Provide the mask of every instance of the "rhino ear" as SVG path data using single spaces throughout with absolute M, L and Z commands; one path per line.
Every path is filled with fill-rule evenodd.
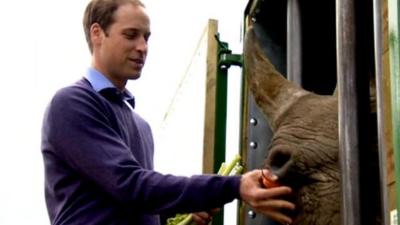
M 267 117 L 273 130 L 275 128 L 275 124 L 281 115 L 301 96 L 307 93 L 307 92 L 294 84 L 288 81 L 283 75 L 279 73 L 265 55 L 260 45 L 253 27 L 251 27 L 247 30 L 244 42 L 244 49 L 243 53 L 245 74 L 250 90 L 254 97 L 257 104 L 262 110 Z

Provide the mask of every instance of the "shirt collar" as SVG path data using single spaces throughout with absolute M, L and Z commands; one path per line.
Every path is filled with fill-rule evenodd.
M 96 92 L 100 92 L 102 90 L 106 88 L 116 88 L 108 78 L 100 72 L 95 69 L 92 67 L 91 67 L 87 69 L 87 72 L 85 77 L 90 83 L 93 88 Z
M 102 90 L 109 89 L 114 89 L 116 93 L 118 93 L 122 94 L 123 98 L 122 100 L 126 100 L 129 103 L 134 107 L 135 104 L 135 100 L 133 95 L 126 89 L 125 88 L 122 92 L 118 90 L 106 76 L 94 68 L 93 67 L 89 67 L 85 76 L 85 77 L 89 82 L 93 88 L 96 92 L 101 92 Z

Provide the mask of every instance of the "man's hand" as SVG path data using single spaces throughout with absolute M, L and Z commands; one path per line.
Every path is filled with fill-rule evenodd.
M 220 208 L 216 208 L 218 209 L 214 209 L 209 212 L 200 212 L 192 213 L 192 217 L 194 222 L 198 225 L 207 225 L 211 222 L 212 218 L 212 216 L 216 213 L 220 211 Z
M 291 193 L 292 191 L 290 187 L 282 186 L 274 187 L 270 187 L 264 188 L 261 182 L 262 176 L 260 170 L 253 170 L 242 175 L 240 187 L 240 191 L 241 199 L 256 211 L 265 215 L 274 220 L 283 224 L 292 224 L 292 219 L 288 216 L 281 212 L 284 210 L 294 210 L 296 206 L 292 203 L 287 201 L 280 198 Z M 269 174 L 269 170 L 263 170 L 263 174 Z M 278 178 L 271 176 L 272 181 Z

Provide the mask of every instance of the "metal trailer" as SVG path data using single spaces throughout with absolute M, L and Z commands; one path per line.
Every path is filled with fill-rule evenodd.
M 315 0 L 292 0 L 282 1 L 260 0 L 250 0 L 244 12 L 244 31 L 251 20 L 262 39 L 262 44 L 276 68 L 290 80 L 300 85 L 305 89 L 320 94 L 332 94 L 337 84 L 339 103 L 339 134 L 342 193 L 342 225 L 369 224 L 368 211 L 379 210 L 383 216 L 383 224 L 389 224 L 389 211 L 400 207 L 400 202 L 395 193 L 400 193 L 400 185 L 395 182 L 400 176 L 400 106 L 400 84 L 399 13 L 399 0 L 366 0 L 362 1 L 348 0 L 325 1 Z M 208 39 L 209 44 L 208 57 L 205 131 L 204 140 L 204 172 L 215 172 L 225 158 L 227 71 L 231 66 L 242 66 L 241 54 L 233 54 L 229 49 L 229 44 L 218 39 L 218 26 L 216 21 L 211 21 Z M 243 158 L 247 169 L 261 168 L 272 133 L 264 117 L 247 88 L 245 79 L 243 77 L 242 100 L 241 138 L 240 143 Z M 365 146 L 365 140 L 372 136 L 378 136 L 379 154 L 368 157 L 380 165 L 379 177 L 369 177 L 363 161 L 359 160 L 360 152 Z M 250 208 L 240 205 L 238 214 L 239 224 L 254 225 L 275 223 L 257 214 Z M 375 126 L 369 126 L 369 83 L 372 78 L 376 84 L 376 96 L 377 100 Z M 381 189 L 380 193 L 365 193 L 360 183 L 378 182 Z M 378 195 L 382 203 L 377 205 L 366 204 L 370 195 Z M 217 217 L 212 224 L 223 224 L 223 218 Z

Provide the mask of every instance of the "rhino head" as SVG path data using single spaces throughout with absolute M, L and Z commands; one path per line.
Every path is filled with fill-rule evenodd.
M 247 30 L 244 46 L 244 68 L 250 90 L 254 97 L 255 101 L 265 115 L 274 134 L 271 143 L 265 163 L 265 167 L 269 169 L 278 176 L 281 184 L 292 187 L 294 192 L 292 201 L 296 204 L 297 209 L 293 216 L 295 225 L 313 224 L 317 225 L 340 224 L 340 172 L 338 158 L 338 102 L 336 96 L 319 95 L 305 90 L 285 79 L 275 68 L 265 55 L 258 42 L 254 28 Z

